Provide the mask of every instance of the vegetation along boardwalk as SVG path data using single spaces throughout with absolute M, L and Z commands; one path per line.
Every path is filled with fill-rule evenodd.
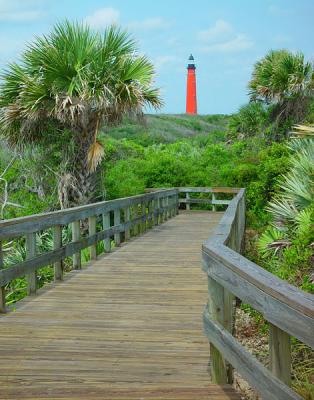
M 220 400 L 240 398 L 231 386 L 233 365 L 267 400 L 300 399 L 290 388 L 290 364 L 289 335 L 295 336 L 307 344 L 313 346 L 313 299 L 267 272 L 240 255 L 245 222 L 244 190 L 225 188 L 174 188 L 151 191 L 147 194 L 34 216 L 0 222 L 0 240 L 3 245 L 22 236 L 26 237 L 26 259 L 18 264 L 8 266 L 2 252 L 0 267 L 1 308 L 4 313 L 0 318 L 0 399 L 116 399 Z M 263 313 L 270 322 L 270 347 L 271 371 L 267 370 L 232 337 L 234 316 L 235 296 L 247 302 Z M 29 296 L 18 304 L 15 311 L 9 310 L 5 303 L 5 285 L 14 278 L 27 275 Z M 38 291 L 37 268 L 54 264 L 55 283 Z M 54 233 L 52 250 L 38 255 L 36 233 L 49 229 Z M 74 271 L 64 275 L 62 259 L 72 255 Z M 82 270 L 80 250 L 89 246 L 90 261 Z M 62 228 L 71 224 L 72 240 L 66 242 L 62 236 Z M 101 240 L 107 255 L 97 255 L 97 244 Z M 216 208 L 228 205 L 226 213 L 216 212 Z M 190 210 L 191 203 L 201 206 L 203 210 Z M 178 212 L 179 204 L 185 204 L 186 210 Z M 117 246 L 112 252 L 112 242 Z M 208 305 L 202 313 L 208 298 Z

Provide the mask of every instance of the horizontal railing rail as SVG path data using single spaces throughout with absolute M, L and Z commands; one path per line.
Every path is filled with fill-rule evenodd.
M 177 214 L 178 208 L 178 190 L 174 188 L 160 190 L 151 193 L 92 204 L 79 207 L 7 220 L 0 221 L 0 312 L 6 312 L 6 285 L 15 279 L 26 276 L 27 280 L 27 291 L 29 295 L 35 294 L 38 288 L 37 270 L 48 265 L 54 265 L 54 277 L 56 281 L 62 280 L 64 271 L 63 264 L 64 258 L 72 256 L 73 269 L 81 269 L 81 250 L 89 246 L 90 260 L 97 259 L 97 243 L 103 240 L 105 252 L 111 252 L 111 240 L 114 239 L 115 246 L 119 246 L 122 240 L 127 241 L 132 236 L 142 233 L 153 226 L 161 223 Z M 5 265 L 5 252 L 3 244 L 9 240 L 19 240 L 25 238 L 26 259 L 12 265 Z M 52 229 L 53 241 L 52 249 L 42 254 L 38 254 L 36 235 L 48 229 Z M 71 224 L 72 236 L 72 241 L 68 243 L 62 243 L 62 228 Z M 88 219 L 87 236 L 82 236 L 82 223 Z
M 216 211 L 216 205 L 229 205 L 232 199 L 217 199 L 216 195 L 221 194 L 233 195 L 238 193 L 239 189 L 238 188 L 222 187 L 177 187 L 179 194 L 183 194 L 186 196 L 184 197 L 179 196 L 179 205 L 184 205 L 185 210 L 190 210 L 190 204 L 212 205 L 212 211 Z M 151 189 L 146 189 L 147 192 L 153 192 L 159 189 L 149 188 Z M 202 195 L 202 197 L 190 197 L 191 193 L 192 194 Z M 206 197 L 206 194 L 211 194 L 211 197 Z
M 291 380 L 291 360 L 290 335 L 294 336 L 309 346 L 314 347 L 314 297 L 280 279 L 244 257 L 240 254 L 245 227 L 245 191 L 241 189 L 229 205 L 213 236 L 203 244 L 203 268 L 208 275 L 209 300 L 204 312 L 204 329 L 211 345 L 211 371 L 214 382 L 222 384 L 232 381 L 231 366 L 237 369 L 240 374 L 259 392 L 263 399 L 274 400 L 302 399 L 290 388 Z M 263 365 L 253 356 L 233 337 L 234 315 L 234 302 L 235 296 L 259 311 L 270 324 L 269 334 L 270 370 Z

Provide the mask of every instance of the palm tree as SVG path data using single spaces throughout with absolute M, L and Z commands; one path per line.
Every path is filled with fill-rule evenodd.
M 37 38 L 22 55 L 21 63 L 11 63 L 2 75 L 2 83 L 0 87 L 0 131 L 10 145 L 20 148 L 30 144 L 46 146 L 50 142 L 59 142 L 62 148 L 68 151 L 72 148 L 65 172 L 60 179 L 59 186 L 60 203 L 62 207 L 88 203 L 93 199 L 95 184 L 95 172 L 104 154 L 104 149 L 99 140 L 99 130 L 101 126 L 118 123 L 125 114 L 141 115 L 144 106 L 160 107 L 162 103 L 157 89 L 152 86 L 154 68 L 145 56 L 139 55 L 136 44 L 125 31 L 113 26 L 106 29 L 103 34 L 92 32 L 87 25 L 65 21 L 56 25 L 48 36 Z
M 266 103 L 274 105 L 274 116 L 278 122 L 282 122 L 293 116 L 295 118 L 294 122 L 298 122 L 302 120 L 307 111 L 309 103 L 313 96 L 313 68 L 310 62 L 305 62 L 303 53 L 294 54 L 286 50 L 272 50 L 262 59 L 255 64 L 251 80 L 248 85 L 251 101 L 262 101 Z

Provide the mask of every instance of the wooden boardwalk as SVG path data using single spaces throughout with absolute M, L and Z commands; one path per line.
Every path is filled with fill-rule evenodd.
M 0 317 L 0 399 L 57 399 L 61 400 L 90 399 L 151 399 L 212 400 L 241 399 L 230 386 L 211 385 L 208 372 L 209 354 L 209 344 L 203 333 L 202 312 L 207 299 L 207 279 L 201 268 L 201 245 L 220 219 L 221 213 L 185 212 L 123 245 L 117 250 L 99 259 L 80 272 L 70 272 L 64 281 L 40 291 L 38 296 L 27 298 L 19 304 L 16 311 Z

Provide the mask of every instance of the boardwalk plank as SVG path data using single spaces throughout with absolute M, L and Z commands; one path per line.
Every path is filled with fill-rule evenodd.
M 230 386 L 211 385 L 208 373 L 209 347 L 202 330 L 202 311 L 207 298 L 207 280 L 201 269 L 201 242 L 206 239 L 221 217 L 221 213 L 191 212 L 183 213 L 122 246 L 117 250 L 100 258 L 81 271 L 75 271 L 66 275 L 64 281 L 52 284 L 47 288 L 39 290 L 39 296 L 22 300 L 16 310 L 0 317 L 0 399 L 27 399 L 90 400 L 94 399 L 131 400 L 139 399 L 156 400 L 223 400 L 240 398 Z

